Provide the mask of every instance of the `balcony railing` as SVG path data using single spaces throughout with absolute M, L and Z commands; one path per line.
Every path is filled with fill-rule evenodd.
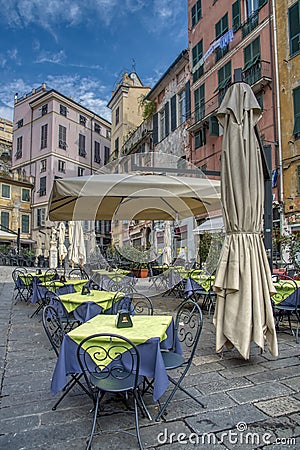
M 263 87 L 271 81 L 272 81 L 271 66 L 270 62 L 258 59 L 257 61 L 245 70 L 243 72 L 243 80 L 250 85 L 255 93 L 259 91 Z
M 245 38 L 249 33 L 250 35 L 251 31 L 257 27 L 259 22 L 259 14 L 257 9 L 249 18 L 248 18 L 246 22 L 243 23 L 241 27 L 242 33 L 242 38 Z

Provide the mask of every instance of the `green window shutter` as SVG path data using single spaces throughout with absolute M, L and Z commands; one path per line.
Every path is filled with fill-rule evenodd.
M 262 8 L 268 1 L 269 0 L 258 0 L 258 9 Z
M 254 65 L 259 60 L 261 56 L 260 49 L 260 37 L 258 36 L 255 40 L 248 45 L 244 50 L 244 71 L 248 69 Z
M 298 194 L 300 194 L 300 165 L 298 165 L 297 168 L 297 181 L 298 179 L 297 188 Z
M 210 135 L 213 136 L 219 136 L 219 124 L 216 116 L 211 116 L 209 120 L 209 125 Z
M 168 136 L 169 132 L 169 103 L 168 101 L 165 105 L 165 132 L 165 136 Z
M 191 100 L 190 85 L 190 81 L 188 81 L 185 85 L 185 92 L 186 110 L 186 117 L 187 119 L 190 118 L 191 114 Z
M 240 28 L 241 24 L 240 4 L 240 0 L 236 0 L 232 5 L 232 27 L 233 31 L 236 31 Z
M 176 117 L 177 119 L 176 101 L 176 95 L 174 95 L 171 99 L 170 103 L 171 105 L 171 131 L 173 131 L 175 130 L 177 126 L 177 122 Z
M 294 123 L 293 134 L 296 135 L 300 134 L 300 85 L 299 87 L 293 90 L 293 94 L 294 114 Z
M 158 142 L 158 113 L 155 113 L 153 117 L 153 143 L 155 146 Z
M 297 3 L 290 7 L 288 11 L 289 17 L 289 29 L 290 49 L 290 55 L 292 56 L 296 54 L 300 51 L 300 2 L 298 1 Z

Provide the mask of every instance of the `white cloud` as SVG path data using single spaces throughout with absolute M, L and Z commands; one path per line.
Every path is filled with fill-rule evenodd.
M 60 51 L 56 53 L 52 53 L 47 51 L 41 51 L 39 55 L 35 61 L 35 63 L 47 63 L 60 64 L 65 60 L 66 56 L 64 51 L 62 50 L 60 50 Z
M 51 33 L 55 38 L 55 30 L 59 24 L 63 23 L 69 26 L 96 21 L 108 26 L 118 17 L 125 17 L 135 13 L 139 13 L 141 21 L 149 32 L 156 33 L 168 26 L 172 26 L 178 19 L 182 20 L 181 16 L 187 14 L 186 9 L 186 2 L 182 0 L 87 0 L 71 0 L 29 0 L 0 0 L 0 8 L 3 21 L 11 27 L 22 28 L 34 23 L 39 25 Z
M 94 112 L 107 120 L 111 121 L 111 115 L 110 111 L 106 106 L 109 99 L 105 93 L 109 90 L 97 79 L 86 77 L 82 78 L 78 75 L 69 76 L 49 76 L 40 82 L 33 85 L 29 85 L 21 79 L 14 80 L 10 83 L 4 85 L 0 84 L 0 116 L 12 120 L 14 103 L 14 97 L 15 93 L 18 93 L 19 97 L 26 93 L 31 92 L 32 88 L 38 88 L 45 80 L 48 89 L 54 89 Z

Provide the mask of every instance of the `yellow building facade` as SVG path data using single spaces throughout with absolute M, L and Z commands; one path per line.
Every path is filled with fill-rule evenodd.
M 276 26 L 278 57 L 279 90 L 280 108 L 280 123 L 281 133 L 280 133 L 282 152 L 282 192 L 285 223 L 290 227 L 291 231 L 296 231 L 300 230 L 300 2 L 293 0 L 276 0 L 275 4 L 276 12 Z

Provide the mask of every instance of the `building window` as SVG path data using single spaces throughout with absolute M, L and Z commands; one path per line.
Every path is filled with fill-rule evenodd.
M 205 114 L 205 84 L 204 84 L 194 91 L 195 114 L 195 122 L 197 122 L 203 118 Z
M 300 49 L 300 3 L 298 0 L 294 5 L 290 7 L 288 11 L 289 17 L 289 40 L 290 52 L 290 56 L 293 56 L 299 53 Z
M 110 156 L 110 148 L 106 146 L 104 146 L 104 165 L 105 165 L 109 162 Z
M 5 227 L 5 228 L 9 229 L 9 212 L 5 211 L 1 211 L 1 226 Z
M 261 64 L 260 41 L 260 37 L 258 36 L 255 40 L 250 43 L 244 50 L 244 62 L 243 75 L 244 81 L 251 85 L 253 84 L 261 78 Z
M 263 111 L 263 92 L 258 92 L 260 93 L 255 94 L 257 100 L 262 111 Z
M 232 28 L 235 33 L 240 27 L 241 25 L 241 17 L 240 4 L 240 0 L 236 0 L 232 5 Z
M 213 136 L 218 136 L 220 135 L 219 130 L 219 124 L 218 120 L 216 116 L 211 116 L 209 122 L 209 127 L 210 135 Z
M 22 188 L 22 195 L 21 200 L 24 201 L 29 202 L 30 200 L 30 190 L 25 188 Z
M 300 86 L 293 90 L 293 94 L 294 114 L 294 122 L 293 135 L 294 133 L 296 139 L 300 139 Z
M 39 196 L 45 196 L 46 194 L 46 176 L 40 178 L 40 183 Z
M 65 106 L 61 104 L 60 105 L 60 114 L 66 117 L 67 115 L 67 110 L 66 106 Z
M 115 143 L 114 152 L 116 157 L 118 157 L 119 153 L 119 138 L 117 138 L 115 139 Z
M 246 7 L 247 17 L 251 16 L 251 15 L 256 13 L 260 8 L 267 3 L 267 0 L 246 0 Z
M 47 147 L 47 140 L 48 128 L 48 124 L 46 124 L 41 127 L 41 149 L 42 149 Z
M 228 31 L 228 13 L 227 13 L 216 23 L 215 27 L 215 31 L 216 39 L 219 39 L 224 33 Z M 216 53 L 216 61 L 220 60 L 229 50 L 229 43 L 222 48 L 218 46 L 215 51 Z
M 199 61 L 202 59 L 203 55 L 203 40 L 200 40 L 192 49 L 192 61 L 193 69 L 192 67 L 193 78 L 193 82 L 194 82 L 200 78 L 203 74 L 204 70 L 203 68 L 203 64 L 199 66 Z
M 198 0 L 192 8 L 191 10 L 192 26 L 193 27 L 195 26 L 202 17 L 202 7 L 201 0 Z
M 17 138 L 17 147 L 16 156 L 15 154 L 16 159 L 20 159 L 22 156 L 22 136 L 21 136 Z
M 41 227 L 45 225 L 45 208 L 37 208 L 37 217 L 36 215 L 37 221 L 37 227 Z
M 59 125 L 59 143 L 59 148 L 66 150 L 66 145 L 67 147 L 66 140 L 66 127 Z
M 84 175 L 84 168 L 78 167 L 78 175 L 79 177 Z
M 96 141 L 94 143 L 94 162 L 99 163 L 101 162 L 100 153 L 100 143 Z
M 160 140 L 164 139 L 165 135 L 165 111 L 163 108 L 163 110 L 159 112 L 159 116 L 160 130 Z
M 81 115 L 79 117 L 79 123 L 84 126 L 86 126 L 86 122 L 87 120 L 85 116 Z
M 119 122 L 119 107 L 116 108 L 115 117 L 115 124 L 116 126 Z
M 106 138 L 109 139 L 111 138 L 111 131 L 110 130 L 106 130 Z
M 79 156 L 84 157 L 86 157 L 85 142 L 86 139 L 85 135 L 79 134 Z
M 179 93 L 178 96 L 178 120 L 179 124 L 182 124 L 186 119 L 186 100 L 185 89 Z
M 194 139 L 195 149 L 199 148 L 205 145 L 206 143 L 206 130 L 204 127 L 195 133 Z
M 231 70 L 231 61 L 230 61 L 222 67 L 218 72 L 218 86 L 217 91 L 218 89 L 218 95 L 219 105 L 220 105 L 224 97 L 227 90 L 231 84 L 231 77 L 232 79 Z
M 41 111 L 42 116 L 46 115 L 48 112 L 48 104 L 46 104 L 42 106 Z
M 45 172 L 47 169 L 47 161 L 48 160 L 44 159 L 40 161 L 40 172 Z
M 99 134 L 101 133 L 101 127 L 98 123 L 94 123 L 94 131 Z
M 24 233 L 28 234 L 29 232 L 29 215 L 26 215 L 22 214 L 21 219 L 21 233 Z
M 23 119 L 20 119 L 17 123 L 17 128 L 19 128 L 23 127 Z
M 66 162 L 62 160 L 58 160 L 58 172 L 65 173 L 66 163 Z
M 2 197 L 5 198 L 9 198 L 10 200 L 11 196 L 10 189 L 10 185 L 2 184 Z
M 300 165 L 297 165 L 297 177 L 298 181 L 297 186 L 297 192 L 299 196 L 300 194 Z

